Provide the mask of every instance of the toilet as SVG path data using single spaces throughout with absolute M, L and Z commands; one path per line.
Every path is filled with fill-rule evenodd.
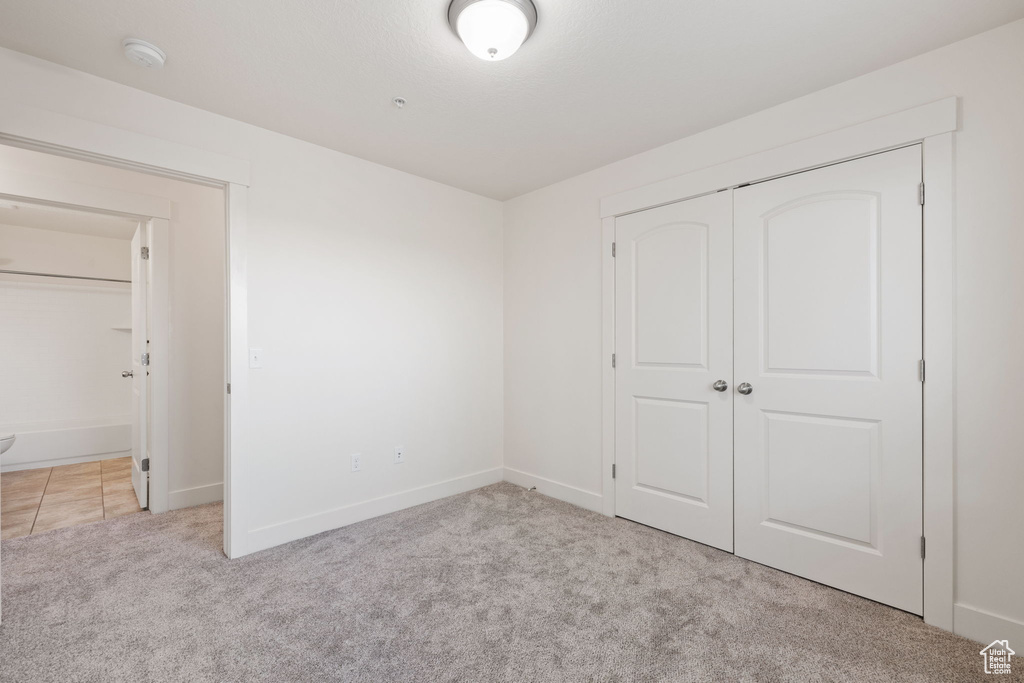
M 8 435 L 0 435 L 0 454 L 4 453 L 12 446 L 16 439 L 16 437 L 13 433 Z

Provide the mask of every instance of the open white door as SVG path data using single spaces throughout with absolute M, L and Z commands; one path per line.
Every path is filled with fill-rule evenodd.
M 148 247 L 146 223 L 140 223 L 133 237 L 131 245 L 132 280 L 132 360 L 131 369 L 133 398 L 132 403 L 132 481 L 140 506 L 148 508 L 148 478 L 149 462 L 147 430 L 148 422 L 148 338 L 147 297 L 148 271 L 146 258 Z
M 921 148 L 917 145 L 757 184 L 735 190 L 735 380 L 736 554 L 741 556 L 917 614 L 922 614 L 922 275 Z
M 733 549 L 733 421 L 732 366 L 732 191 L 727 191 L 616 218 L 616 371 L 616 456 L 615 509 L 617 515 L 729 551 Z

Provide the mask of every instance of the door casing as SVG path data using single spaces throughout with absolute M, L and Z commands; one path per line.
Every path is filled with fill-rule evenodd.
M 169 272 L 167 256 L 170 202 L 163 198 L 47 177 L 4 171 L 0 173 L 0 197 L 11 200 L 23 200 L 45 205 L 75 208 L 79 210 L 135 218 L 146 225 L 145 245 L 150 247 L 153 257 L 149 263 L 150 278 L 145 299 L 150 319 L 148 332 L 150 353 L 154 359 L 163 359 L 150 367 L 147 396 L 148 428 L 152 466 L 149 473 L 149 509 L 157 513 L 168 510 L 169 486 L 167 461 L 168 457 L 168 375 L 166 366 L 169 344 Z M 133 345 L 132 354 L 136 362 L 141 351 Z
M 928 544 L 924 562 L 924 622 L 949 631 L 954 631 L 954 409 L 954 280 L 955 266 L 953 209 L 954 132 L 959 128 L 959 98 L 951 97 L 921 106 L 604 198 L 601 203 L 602 225 L 602 511 L 609 516 L 615 516 L 615 487 L 611 472 L 615 462 L 615 373 L 610 360 L 615 352 L 615 264 L 613 254 L 616 217 L 724 190 L 916 144 L 923 147 L 923 174 L 926 196 L 923 213 L 924 235 L 923 264 L 924 326 L 924 356 L 927 371 L 924 386 L 924 456 L 923 460 L 924 532 Z
M 149 429 L 148 396 L 148 361 L 144 364 L 143 359 L 148 352 L 149 338 L 149 308 L 147 294 L 149 279 L 148 264 L 143 257 L 143 250 L 149 248 L 148 233 L 148 221 L 139 221 L 136 232 L 131 241 L 131 355 L 130 367 L 132 388 L 132 437 L 131 448 L 132 470 L 132 482 L 140 507 L 149 508 L 149 469 L 143 466 L 149 454 L 150 446 L 148 435 Z
M 249 507 L 246 468 L 248 410 L 247 351 L 247 211 L 250 170 L 247 161 L 132 131 L 9 101 L 0 103 L 0 143 L 47 153 L 220 188 L 225 192 L 226 251 L 225 310 L 225 449 L 223 550 L 230 559 L 249 554 L 247 512 Z M 136 206 L 127 214 L 156 217 L 154 212 L 139 210 Z M 165 221 L 170 218 L 169 203 L 165 201 L 166 209 Z M 122 198 L 129 193 L 110 192 Z

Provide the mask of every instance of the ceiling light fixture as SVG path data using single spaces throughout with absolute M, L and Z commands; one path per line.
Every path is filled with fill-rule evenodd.
M 514 54 L 532 33 L 537 24 L 537 10 L 532 0 L 452 0 L 448 12 L 448 20 L 450 25 L 472 54 L 486 61 L 500 61 Z
M 123 41 L 122 45 L 126 58 L 133 62 L 146 68 L 158 69 L 163 67 L 166 60 L 166 56 L 164 52 L 154 45 L 143 40 L 132 38 L 128 38 Z

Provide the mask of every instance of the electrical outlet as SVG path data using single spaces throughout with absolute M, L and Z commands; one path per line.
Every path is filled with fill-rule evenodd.
M 351 456 L 351 472 L 357 472 L 361 471 L 362 455 L 357 453 Z
M 404 462 L 404 447 L 400 446 L 396 446 L 394 450 L 394 464 L 400 464 Z

